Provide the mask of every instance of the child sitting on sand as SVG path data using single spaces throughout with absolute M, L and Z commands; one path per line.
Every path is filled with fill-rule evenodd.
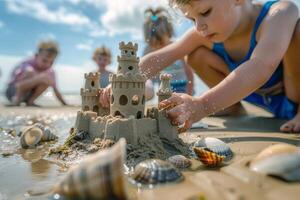
M 147 55 L 141 59 L 140 67 L 149 79 L 171 63 L 188 54 L 188 62 L 202 79 L 211 89 L 198 97 L 193 97 L 186 94 L 174 93 L 172 97 L 160 103 L 160 108 L 176 106 L 168 111 L 168 115 L 173 124 L 183 125 L 186 130 L 195 122 L 203 118 L 230 106 L 242 100 L 264 107 L 273 113 L 275 117 L 291 119 L 279 128 L 285 132 L 300 132 L 300 115 L 298 107 L 300 100 L 300 61 L 299 57 L 300 43 L 300 26 L 298 10 L 296 5 L 288 1 L 269 1 L 262 5 L 254 3 L 250 0 L 169 0 L 171 4 L 177 7 L 184 13 L 186 17 L 194 22 L 195 27 L 189 31 L 179 40 L 166 47 Z M 107 92 L 103 92 L 100 101 L 107 97 Z
M 109 64 L 111 64 L 111 50 L 104 46 L 98 48 L 94 51 L 93 57 L 93 61 L 94 60 L 98 67 L 98 69 L 97 71 L 101 73 L 100 86 L 102 87 L 106 87 L 109 83 L 109 75 L 113 73 L 112 72 L 106 69 Z
M 9 83 L 6 92 L 7 99 L 11 101 L 13 105 L 18 105 L 22 102 L 26 102 L 26 105 L 31 106 L 35 105 L 34 102 L 48 87 L 52 87 L 56 96 L 63 105 L 67 105 L 63 98 L 56 85 L 55 74 L 52 66 L 59 52 L 58 46 L 55 42 L 51 41 L 42 41 L 38 46 L 37 52 L 34 57 L 24 61 L 15 68 L 12 73 L 11 79 Z
M 144 37 L 147 45 L 144 51 L 144 55 L 149 53 L 160 49 L 172 43 L 171 40 L 174 34 L 173 26 L 168 13 L 165 9 L 161 8 L 154 9 L 150 8 L 145 10 L 144 33 Z M 162 73 L 167 73 L 172 75 L 171 86 L 174 92 L 186 93 L 192 96 L 193 90 L 193 70 L 185 62 L 183 58 L 177 60 L 164 69 Z M 157 78 L 153 81 L 158 81 Z

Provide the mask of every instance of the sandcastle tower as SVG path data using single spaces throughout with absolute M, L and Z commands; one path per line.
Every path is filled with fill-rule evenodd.
M 101 90 L 99 81 L 100 73 L 96 72 L 97 73 L 92 73 L 86 74 L 84 75 L 85 79 L 85 88 L 82 88 L 81 90 L 82 104 L 82 110 L 85 111 L 92 111 L 96 113 L 97 113 L 98 116 L 102 116 L 107 113 L 100 105 L 99 102 L 99 96 L 100 90 Z
M 160 85 L 159 89 L 157 93 L 158 97 L 158 102 L 160 102 L 171 97 L 172 95 L 172 91 L 170 83 L 170 81 L 172 77 L 170 74 L 161 74 L 160 77 L 161 82 Z
M 137 56 L 138 45 L 131 42 L 126 45 L 123 41 L 118 45 L 121 52 L 121 56 L 118 56 L 118 64 L 119 62 L 117 73 L 110 76 L 110 80 L 112 92 L 111 95 L 110 116 L 121 116 L 125 118 L 133 117 L 137 119 L 140 119 L 144 117 L 145 103 L 145 85 L 146 77 L 140 73 L 138 65 L 139 59 Z

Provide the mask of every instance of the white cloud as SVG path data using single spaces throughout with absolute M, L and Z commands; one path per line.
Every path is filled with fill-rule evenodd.
M 124 33 L 128 33 L 132 34 L 136 38 L 142 38 L 142 26 L 144 17 L 143 13 L 146 8 L 150 6 L 154 7 L 161 6 L 167 6 L 167 0 L 142 0 L 144 1 L 136 0 L 126 0 L 128 1 L 120 0 L 113 0 L 115 1 L 107 0 L 103 0 L 101 5 L 105 6 L 106 10 L 104 14 L 100 16 L 100 21 L 104 28 L 108 33 L 110 35 L 120 34 Z
M 5 26 L 4 22 L 0 21 L 0 28 L 3 28 Z
M 39 20 L 51 23 L 58 24 L 76 25 L 83 26 L 89 25 L 91 23 L 89 18 L 84 15 L 66 10 L 64 7 L 60 7 L 55 10 L 50 10 L 44 2 L 36 0 L 28 1 L 10 0 L 6 0 L 6 3 L 8 10 L 14 13 L 19 14 L 27 15 Z
M 80 43 L 76 45 L 76 49 L 81 50 L 88 51 L 92 50 L 92 46 L 93 42 L 92 40 L 89 40 L 83 43 Z

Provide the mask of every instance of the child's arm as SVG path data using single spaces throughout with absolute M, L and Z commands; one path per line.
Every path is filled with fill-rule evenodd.
M 183 60 L 184 64 L 184 68 L 187 78 L 188 83 L 187 84 L 187 94 L 192 95 L 193 95 L 194 78 L 194 73 L 192 68 L 187 64 L 185 60 Z
M 269 79 L 278 66 L 284 55 L 289 45 L 298 17 L 298 9 L 294 4 L 284 1 L 273 6 L 265 19 L 259 39 L 250 60 L 244 63 L 231 73 L 221 82 L 216 86 L 205 93 L 201 96 L 196 98 L 191 98 L 187 96 L 174 96 L 162 103 L 161 107 L 165 107 L 169 104 L 179 105 L 169 111 L 168 114 L 174 124 L 185 124 L 187 128 L 194 122 L 199 120 L 204 117 L 214 113 L 220 110 L 236 103 L 257 89 Z
M 53 87 L 54 92 L 57 98 L 63 105 L 67 105 L 67 104 L 63 98 L 57 87 Z
M 185 56 L 189 54 L 197 48 L 203 45 L 208 46 L 212 45 L 204 38 L 194 29 L 189 30 L 181 39 L 170 44 L 165 47 L 153 52 L 148 54 L 141 58 L 139 65 L 142 73 L 149 79 L 155 76 L 158 72 L 162 70 L 166 67 L 169 66 L 177 60 L 181 59 Z

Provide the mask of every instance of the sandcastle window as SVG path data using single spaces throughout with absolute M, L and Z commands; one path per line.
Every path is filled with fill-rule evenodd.
M 132 98 L 132 105 L 138 105 L 139 103 L 139 96 L 138 95 L 134 95 Z
M 119 104 L 122 105 L 126 105 L 128 103 L 128 99 L 127 96 L 123 95 L 122 94 L 119 100 Z
M 134 55 L 135 55 L 134 51 L 131 51 L 131 54 Z
M 128 68 L 129 70 L 133 70 L 133 66 L 129 66 Z
M 91 84 L 92 87 L 96 86 L 95 85 L 94 81 L 92 81 Z
M 114 96 L 112 94 L 111 99 L 111 104 L 115 103 L 114 102 Z
M 114 115 L 115 116 L 119 116 L 124 117 L 121 113 L 120 111 L 116 111 Z
M 98 115 L 99 109 L 99 108 L 96 104 L 93 108 L 93 112 L 96 112 Z
M 142 111 L 138 111 L 137 114 L 137 119 L 141 119 L 142 117 Z
M 84 111 L 88 111 L 89 110 L 89 106 L 85 106 L 84 109 Z
M 118 70 L 121 70 L 121 66 L 120 67 L 119 65 Z
M 144 105 L 145 101 L 145 95 L 143 95 L 142 100 L 142 105 Z

